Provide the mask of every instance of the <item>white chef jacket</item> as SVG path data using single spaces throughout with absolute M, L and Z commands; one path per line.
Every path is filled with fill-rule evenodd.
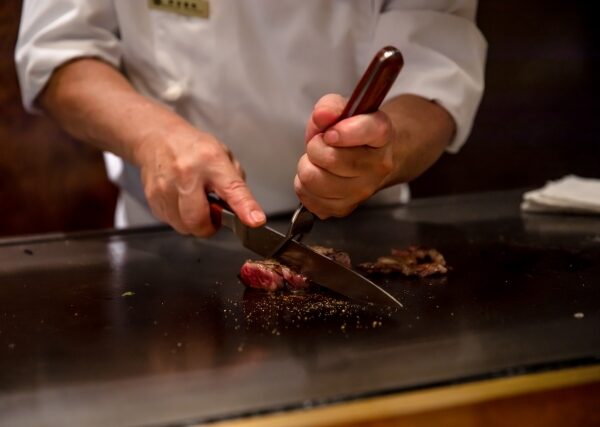
M 298 202 L 293 190 L 293 181 L 298 160 L 304 151 L 304 129 L 315 102 L 326 93 L 339 93 L 348 97 L 375 52 L 385 45 L 397 46 L 404 55 L 405 66 L 387 97 L 408 93 L 434 100 L 447 109 L 456 122 L 457 132 L 447 151 L 456 152 L 467 138 L 482 94 L 486 42 L 474 23 L 477 0 L 209 0 L 209 18 L 192 17 L 150 8 L 148 0 L 25 0 L 16 52 L 16 61 L 25 107 L 36 112 L 35 100 L 57 66 L 77 57 L 97 57 L 121 69 L 139 92 L 160 102 L 205 131 L 212 133 L 229 147 L 245 169 L 249 187 L 268 215 L 294 209 Z M 109 177 L 123 188 L 117 210 L 117 225 L 138 225 L 155 221 L 147 209 L 138 169 L 113 155 L 106 154 Z M 376 194 L 380 200 L 395 202 L 406 196 L 406 187 L 396 186 Z

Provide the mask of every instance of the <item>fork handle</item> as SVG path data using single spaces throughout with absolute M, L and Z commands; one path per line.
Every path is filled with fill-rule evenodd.
M 372 113 L 377 111 L 401 70 L 404 64 L 403 56 L 397 48 L 391 46 L 387 46 L 379 50 L 373 59 L 354 90 L 342 113 L 335 123 L 355 115 Z

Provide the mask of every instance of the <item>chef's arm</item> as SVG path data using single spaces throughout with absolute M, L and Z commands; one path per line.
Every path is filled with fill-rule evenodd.
M 185 121 L 173 113 L 136 92 L 122 74 L 110 65 L 97 59 L 85 58 L 68 62 L 55 71 L 38 100 L 39 105 L 69 133 L 76 138 L 91 144 L 99 149 L 111 152 L 136 165 L 140 164 L 140 149 L 144 143 L 163 137 L 175 127 L 184 129 L 189 126 Z
M 213 191 L 226 200 L 242 221 L 251 226 L 256 226 L 265 222 L 265 215 L 245 184 L 241 167 L 226 147 L 213 136 L 197 129 L 175 113 L 138 93 L 117 69 L 100 60 L 88 58 L 68 62 L 55 71 L 38 99 L 39 105 L 66 130 L 75 137 L 100 149 L 112 152 L 140 167 L 146 196 L 154 215 L 168 223 L 181 233 L 207 237 L 215 231 L 210 219 L 206 191 Z
M 391 143 L 393 155 L 393 166 L 391 172 L 382 184 L 382 188 L 399 183 L 411 181 L 420 175 L 436 162 L 443 153 L 453 139 L 456 131 L 455 122 L 449 113 L 437 103 L 415 95 L 401 95 L 385 103 L 381 109 L 390 118 L 393 130 Z

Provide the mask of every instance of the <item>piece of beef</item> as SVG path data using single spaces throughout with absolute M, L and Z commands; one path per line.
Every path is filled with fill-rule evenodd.
M 310 285 L 310 281 L 307 277 L 302 274 L 296 272 L 290 268 L 282 265 L 282 269 L 283 277 L 289 289 L 294 290 L 300 290 L 307 289 Z
M 265 259 L 267 260 L 259 261 L 247 260 L 242 266 L 240 270 L 240 278 L 245 285 L 252 288 L 261 289 L 272 291 L 278 290 L 283 288 L 285 283 L 281 268 L 281 264 L 274 260 L 270 259 Z
M 392 249 L 390 256 L 379 257 L 376 262 L 368 262 L 360 264 L 358 267 L 369 274 L 385 274 L 400 273 L 409 276 L 414 276 L 425 277 L 436 274 L 443 274 L 447 273 L 448 269 L 446 262 L 442 254 L 438 251 L 434 249 L 427 249 L 414 246 L 410 246 L 405 249 Z
M 307 288 L 310 284 L 308 278 L 273 259 L 266 259 L 261 261 L 247 260 L 242 266 L 240 270 L 240 278 L 245 285 L 252 288 L 274 291 L 282 289 L 287 285 L 291 290 L 298 290 Z
M 311 246 L 312 249 L 321 254 L 343 265 L 348 268 L 351 268 L 351 261 L 350 257 L 348 253 L 342 251 L 338 251 L 332 248 L 325 247 L 316 245 Z
M 280 290 L 287 286 L 290 290 L 302 290 L 310 287 L 310 282 L 307 277 L 273 259 L 266 259 L 261 261 L 247 260 L 241 268 L 239 276 L 242 282 L 248 287 L 270 291 Z M 312 246 L 311 248 L 320 253 L 350 268 L 351 264 L 349 254 L 329 248 L 320 246 Z

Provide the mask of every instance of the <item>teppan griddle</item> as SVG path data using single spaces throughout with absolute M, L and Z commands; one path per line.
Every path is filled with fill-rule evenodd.
M 405 304 L 402 310 L 369 309 L 325 293 L 279 296 L 246 291 L 236 276 L 241 263 L 251 256 L 226 229 L 207 241 L 181 236 L 162 228 L 0 240 L 0 424 L 14 426 L 110 425 L 115 426 L 177 426 L 261 414 L 528 373 L 542 373 L 598 363 L 600 355 L 600 221 L 599 217 L 522 215 L 519 210 L 520 191 L 432 199 L 413 202 L 409 207 L 366 208 L 345 219 L 318 223 L 310 236 L 312 242 L 348 251 L 356 262 L 371 260 L 395 247 L 417 244 L 439 248 L 453 269 L 447 276 L 421 279 L 396 278 L 376 280 Z M 287 217 L 273 223 L 275 227 L 286 227 Z

